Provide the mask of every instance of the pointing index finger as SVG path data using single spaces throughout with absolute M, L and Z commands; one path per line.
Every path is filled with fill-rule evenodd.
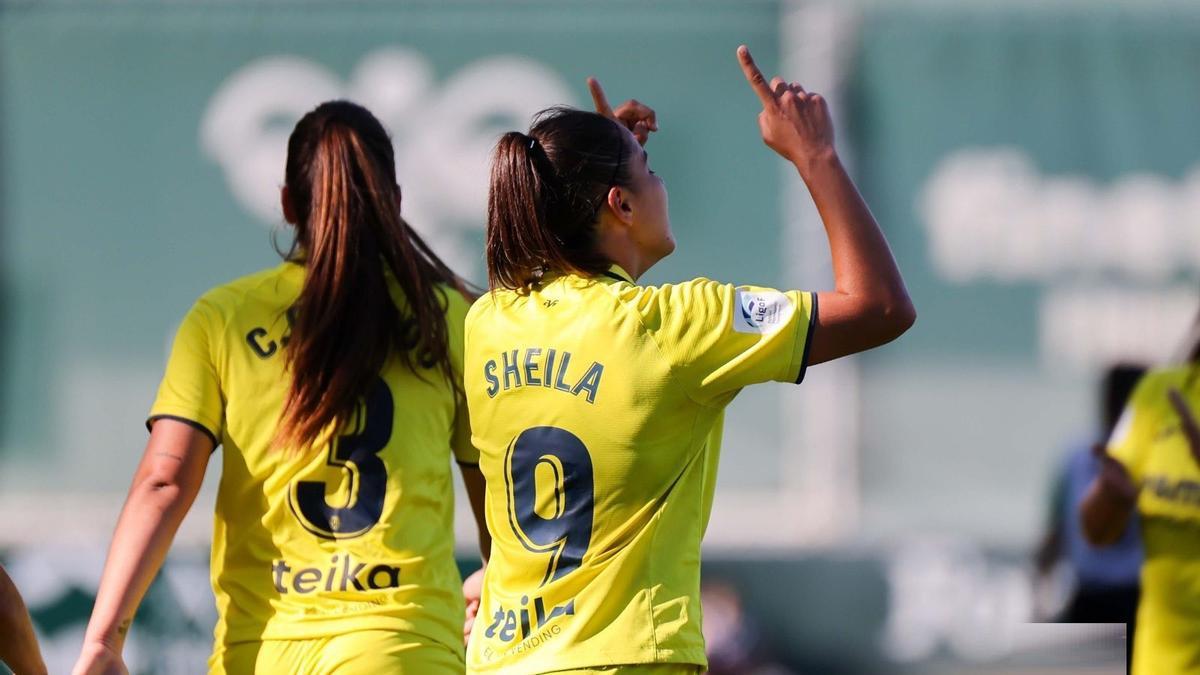
M 587 82 L 593 101 L 596 112 L 599 114 L 609 118 L 614 118 L 614 114 L 601 85 L 595 77 L 588 77 Z
M 776 101 L 765 77 L 755 63 L 747 46 L 743 45 L 737 49 L 738 60 L 751 87 L 759 98 L 765 108 L 776 106 Z

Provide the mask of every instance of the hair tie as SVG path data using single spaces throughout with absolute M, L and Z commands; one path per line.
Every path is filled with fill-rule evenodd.
M 529 137 L 529 140 L 528 149 L 531 150 L 534 148 L 536 143 L 537 143 L 537 139 L 533 137 Z

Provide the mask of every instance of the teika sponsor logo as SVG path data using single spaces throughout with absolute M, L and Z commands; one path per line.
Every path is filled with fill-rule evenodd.
M 281 594 L 295 593 L 304 595 L 319 592 L 331 592 L 362 591 L 395 588 L 400 585 L 401 567 L 383 563 L 358 562 L 350 554 L 338 554 L 331 557 L 328 566 L 295 568 L 285 560 L 275 560 L 271 568 L 275 590 Z

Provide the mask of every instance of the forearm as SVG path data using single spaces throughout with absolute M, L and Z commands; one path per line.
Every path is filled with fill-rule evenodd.
M 1131 495 L 1127 488 L 1117 485 L 1102 477 L 1094 480 L 1080 506 L 1080 515 L 1084 537 L 1094 546 L 1106 546 L 1115 543 L 1124 533 L 1136 505 L 1136 495 Z
M 480 527 L 478 534 L 478 539 L 480 550 L 481 559 L 484 565 L 487 564 L 490 556 L 491 544 L 491 539 L 490 534 L 485 527 Z
M 36 675 L 45 674 L 47 670 L 38 647 L 34 630 L 28 611 L 18 591 L 6 573 L 0 567 L 0 660 L 19 675 L 31 674 Z
M 794 164 L 808 187 L 826 230 L 829 242 L 836 292 L 860 298 L 884 314 L 913 314 L 913 309 L 899 270 L 884 236 L 868 207 L 835 152 L 831 151 Z
M 172 540 L 195 496 L 195 490 L 183 490 L 179 485 L 150 478 L 135 483 L 122 510 L 108 554 L 97 597 L 85 637 L 85 643 L 94 642 L 107 645 L 120 652 L 137 608 L 164 560 Z

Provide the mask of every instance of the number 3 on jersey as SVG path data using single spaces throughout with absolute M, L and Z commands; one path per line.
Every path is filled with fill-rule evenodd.
M 370 530 L 379 520 L 382 514 L 387 483 L 387 469 L 379 455 L 392 435 L 394 404 L 392 393 L 382 379 L 377 379 L 368 393 L 364 405 L 357 409 L 350 427 L 353 431 L 338 437 L 332 441 L 326 464 L 340 468 L 349 474 L 349 497 L 345 506 L 331 506 L 326 499 L 326 485 L 324 481 L 298 480 L 289 492 L 289 503 L 294 514 L 305 529 L 320 537 L 330 539 L 346 539 L 360 536 Z
M 578 568 L 590 544 L 594 511 L 593 468 L 588 450 L 581 440 L 573 434 L 561 428 L 544 426 L 530 428 L 520 434 L 510 445 L 506 454 L 505 473 L 509 520 L 515 535 L 526 549 L 535 553 L 550 553 L 550 558 L 541 586 L 562 577 Z M 543 505 L 539 510 L 538 477 L 548 483 L 549 490 L 544 492 Z

